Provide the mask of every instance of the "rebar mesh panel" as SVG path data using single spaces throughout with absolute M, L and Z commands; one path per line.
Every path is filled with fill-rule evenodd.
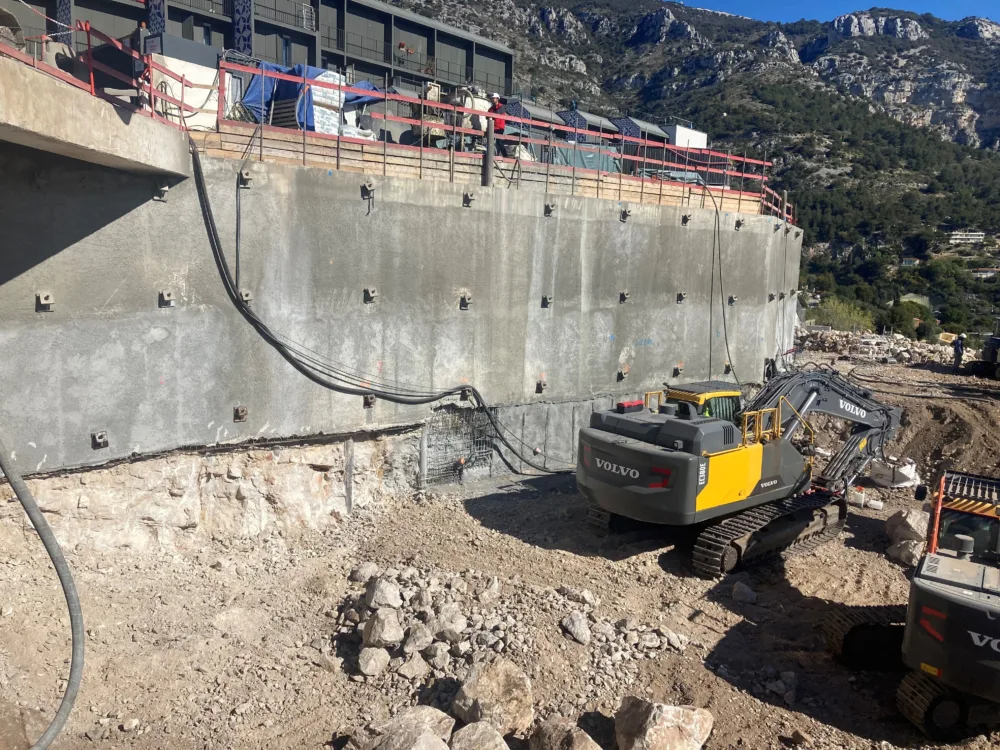
M 448 483 L 460 480 L 464 473 L 474 469 L 488 472 L 492 464 L 496 432 L 483 408 L 446 408 L 437 411 L 428 423 L 427 466 L 427 485 Z M 491 412 L 495 417 L 497 408 L 491 408 Z

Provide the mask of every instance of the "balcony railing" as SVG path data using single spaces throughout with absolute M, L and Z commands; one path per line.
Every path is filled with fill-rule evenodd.
M 320 43 L 322 47 L 329 49 L 334 49 L 339 51 L 343 51 L 344 45 L 344 30 L 333 27 L 326 24 L 320 24 Z
M 409 47 L 398 44 L 394 47 L 383 41 L 322 24 L 320 30 L 322 47 L 343 52 L 350 56 L 391 65 L 395 68 L 430 77 L 445 83 L 460 85 L 475 84 L 509 96 L 512 90 L 512 80 L 479 71 L 457 63 L 418 52 L 409 53 Z
M 316 30 L 315 19 L 315 12 L 312 6 L 307 4 L 299 4 L 292 10 L 274 8 L 255 3 L 255 15 L 259 18 L 297 27 L 311 32 Z
M 393 62 L 394 67 L 429 76 L 435 76 L 437 69 L 436 58 L 420 52 L 410 51 L 413 49 L 404 43 L 399 43 L 394 47 Z
M 217 15 L 232 17 L 233 13 L 233 0 L 172 0 L 173 4 L 179 5 L 207 13 Z
M 383 63 L 391 63 L 391 58 L 389 47 L 384 41 L 371 38 L 352 32 L 343 32 L 345 44 L 342 49 L 349 55 Z

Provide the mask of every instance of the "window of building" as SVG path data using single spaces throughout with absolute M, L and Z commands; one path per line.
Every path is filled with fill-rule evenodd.
M 286 36 L 281 38 L 282 44 L 282 49 L 281 56 L 282 64 L 286 67 L 292 67 L 292 48 L 291 39 Z
M 210 24 L 204 24 L 202 28 L 203 32 L 203 43 L 207 46 L 212 46 L 212 29 Z

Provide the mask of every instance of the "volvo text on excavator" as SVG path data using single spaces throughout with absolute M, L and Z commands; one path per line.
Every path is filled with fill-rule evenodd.
M 900 410 L 876 402 L 869 393 L 827 367 L 785 372 L 772 378 L 750 403 L 742 407 L 740 391 L 731 384 L 715 381 L 669 387 L 666 391 L 649 393 L 643 401 L 620 402 L 614 410 L 593 413 L 590 426 L 580 431 L 576 484 L 592 503 L 589 520 L 606 526 L 616 514 L 639 521 L 675 526 L 695 526 L 700 529 L 692 555 L 696 572 L 716 578 L 739 565 L 793 548 L 808 550 L 838 535 L 847 520 L 846 488 L 878 457 L 899 426 Z M 852 433 L 819 476 L 814 476 L 813 430 L 806 417 L 819 412 L 853 423 Z M 805 446 L 792 441 L 804 427 Z

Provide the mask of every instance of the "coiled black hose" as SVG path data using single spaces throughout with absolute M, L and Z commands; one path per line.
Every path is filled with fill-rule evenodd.
M 39 536 L 57 573 L 65 597 L 70 619 L 72 639 L 72 647 L 69 677 L 66 690 L 56 714 L 43 734 L 32 746 L 31 750 L 46 750 L 60 733 L 71 712 L 81 684 L 84 666 L 84 632 L 82 612 L 78 595 L 71 572 L 60 547 L 49 525 L 20 474 L 15 467 L 1 439 L 0 441 L 0 467 Z

